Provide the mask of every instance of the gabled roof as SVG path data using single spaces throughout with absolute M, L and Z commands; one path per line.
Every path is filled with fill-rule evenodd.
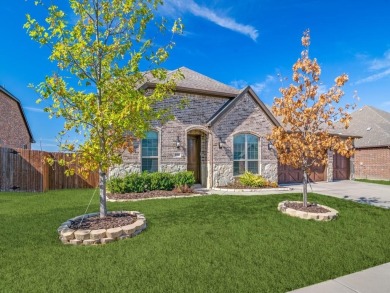
M 347 135 L 351 133 L 355 133 L 362 137 L 362 138 L 355 141 L 355 147 L 360 148 L 371 147 L 375 147 L 390 146 L 390 113 L 376 108 L 371 106 L 366 106 L 356 111 L 351 114 L 352 118 L 349 128 L 345 130 L 341 130 L 343 135 Z
M 248 86 L 239 93 L 235 98 L 230 100 L 223 105 L 207 122 L 207 126 L 211 126 L 217 121 L 226 113 L 236 105 L 238 101 L 244 97 L 247 92 L 252 98 L 259 106 L 276 127 L 277 126 L 281 126 L 274 116 L 267 107 L 258 97 L 251 87 L 249 86 Z
M 239 90 L 229 86 L 199 73 L 185 67 L 181 67 L 178 69 L 168 72 L 168 77 L 178 71 L 183 75 L 182 79 L 176 81 L 176 91 L 190 92 L 195 93 L 203 94 L 207 94 L 215 96 L 230 97 L 232 98 L 239 94 Z M 154 87 L 160 80 L 152 78 L 147 82 L 141 87 L 146 88 Z
M 341 136 L 339 137 L 346 138 L 350 137 L 355 138 L 361 138 L 361 136 L 355 132 L 349 130 L 347 134 L 344 126 L 340 124 L 336 124 L 335 127 L 335 129 L 329 129 L 327 130 L 329 134 L 334 135 Z M 291 127 L 290 125 L 286 126 L 283 126 L 282 117 L 283 116 L 276 116 L 277 115 L 274 116 L 281 126 L 285 128 L 284 129 L 291 132 Z M 273 113 L 272 110 L 272 106 L 267 104 L 266 106 L 271 113 Z
M 25 124 L 29 134 L 31 143 L 35 143 L 35 141 L 33 137 L 32 132 L 29 125 L 24 112 L 23 108 L 22 108 L 20 100 L 18 99 L 12 94 L 7 90 L 4 87 L 0 86 L 0 91 L 2 92 L 17 103 L 18 106 Z

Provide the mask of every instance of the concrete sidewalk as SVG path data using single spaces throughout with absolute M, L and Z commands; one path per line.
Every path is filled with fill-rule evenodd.
M 331 292 L 340 293 L 350 293 L 354 292 L 367 293 L 390 293 L 390 262 L 385 264 L 381 265 L 355 273 L 324 282 L 299 289 L 289 292 L 300 293 L 327 293 Z

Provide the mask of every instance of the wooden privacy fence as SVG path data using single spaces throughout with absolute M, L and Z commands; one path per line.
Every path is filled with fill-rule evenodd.
M 58 164 L 59 159 L 69 160 L 69 156 L 65 153 L 39 151 L 33 150 L 14 148 L 6 148 L 0 147 L 0 191 L 22 191 L 43 192 L 48 190 L 61 189 L 92 188 L 98 186 L 99 177 L 97 172 L 91 172 L 87 180 L 78 174 L 71 176 L 66 176 L 64 172 L 67 168 Z M 51 157 L 56 161 L 51 167 L 45 160 L 46 157 Z

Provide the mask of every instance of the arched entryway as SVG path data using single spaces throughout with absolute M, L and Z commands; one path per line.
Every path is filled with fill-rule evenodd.
M 194 172 L 195 179 L 197 184 L 200 184 L 205 187 L 208 187 L 209 161 L 209 133 L 207 130 L 199 128 L 192 128 L 187 130 L 187 170 Z

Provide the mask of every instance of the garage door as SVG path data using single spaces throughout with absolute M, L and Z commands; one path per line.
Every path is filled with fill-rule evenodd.
M 333 180 L 349 180 L 350 174 L 350 162 L 349 158 L 344 157 L 339 154 L 335 153 L 333 156 Z
M 291 167 L 291 166 L 279 164 L 278 167 L 278 182 L 279 184 L 286 183 L 301 183 L 303 179 L 303 175 L 300 169 L 296 169 Z M 309 177 L 309 181 L 314 182 L 320 181 L 324 181 L 326 177 L 326 173 L 325 166 L 319 166 L 321 167 L 314 166 L 311 168 L 311 172 Z

